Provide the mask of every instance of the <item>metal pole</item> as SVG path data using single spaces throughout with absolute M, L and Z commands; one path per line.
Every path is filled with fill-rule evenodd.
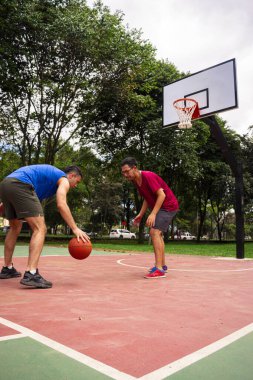
M 243 182 L 243 178 L 242 169 L 240 165 L 238 163 L 238 172 L 236 176 L 235 177 L 235 203 L 236 225 L 236 243 L 237 247 L 236 254 L 237 259 L 243 259 L 244 257 L 244 200 L 243 193 L 244 195 Z

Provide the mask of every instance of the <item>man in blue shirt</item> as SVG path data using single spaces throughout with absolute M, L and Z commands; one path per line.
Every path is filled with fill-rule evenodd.
M 32 165 L 19 168 L 4 179 L 0 184 L 0 199 L 3 201 L 5 217 L 9 220 L 10 228 L 5 239 L 4 256 L 4 265 L 0 273 L 0 279 L 6 279 L 16 277 L 20 277 L 21 273 L 14 268 L 12 262 L 12 258 L 18 236 L 21 230 L 23 219 L 27 222 L 32 230 L 32 234 L 30 242 L 28 262 L 26 271 L 20 283 L 27 286 L 35 288 L 52 288 L 52 283 L 46 280 L 39 274 L 38 267 L 39 259 L 43 248 L 46 232 L 46 228 L 41 201 L 56 194 L 56 201 L 58 210 L 65 221 L 78 239 L 85 241 L 89 240 L 88 235 L 77 227 L 67 203 L 67 194 L 70 188 L 75 188 L 82 179 L 82 173 L 79 167 L 75 166 L 69 166 L 63 171 L 51 165 Z

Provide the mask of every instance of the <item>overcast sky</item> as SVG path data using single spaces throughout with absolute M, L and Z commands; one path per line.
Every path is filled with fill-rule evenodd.
M 128 25 L 130 29 L 135 28 L 142 31 L 143 40 L 148 40 L 157 49 L 157 59 L 167 59 L 174 64 L 179 71 L 194 73 L 230 59 L 236 58 L 239 108 L 219 114 L 223 119 L 227 120 L 229 126 L 240 134 L 247 133 L 249 125 L 253 125 L 253 0 L 247 0 L 116 0 L 103 0 L 104 4 L 110 8 L 113 13 L 117 10 L 121 10 L 124 14 L 124 23 Z M 86 0 L 89 5 L 93 4 L 94 0 Z

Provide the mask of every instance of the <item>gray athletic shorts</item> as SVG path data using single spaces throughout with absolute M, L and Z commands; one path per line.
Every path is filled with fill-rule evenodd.
M 44 216 L 42 206 L 36 194 L 32 185 L 22 182 L 14 178 L 5 178 L 0 184 L 0 198 L 4 204 L 4 215 L 8 220 L 17 219 L 24 219 L 29 217 Z
M 172 221 L 175 215 L 177 214 L 178 210 L 174 211 L 169 211 L 161 209 L 160 209 L 156 215 L 155 224 L 152 228 L 157 229 L 163 232 L 167 232 L 168 228 Z

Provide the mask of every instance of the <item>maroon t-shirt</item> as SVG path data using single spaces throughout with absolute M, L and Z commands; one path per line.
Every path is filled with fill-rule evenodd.
M 179 207 L 177 199 L 172 191 L 162 178 L 157 175 L 156 173 L 148 171 L 141 171 L 142 181 L 141 186 L 136 185 L 139 192 L 142 197 L 147 201 L 148 205 L 151 210 L 154 208 L 157 198 L 157 193 L 156 195 L 157 190 L 161 189 L 165 192 L 166 197 L 161 207 L 161 209 L 168 211 L 176 211 Z

